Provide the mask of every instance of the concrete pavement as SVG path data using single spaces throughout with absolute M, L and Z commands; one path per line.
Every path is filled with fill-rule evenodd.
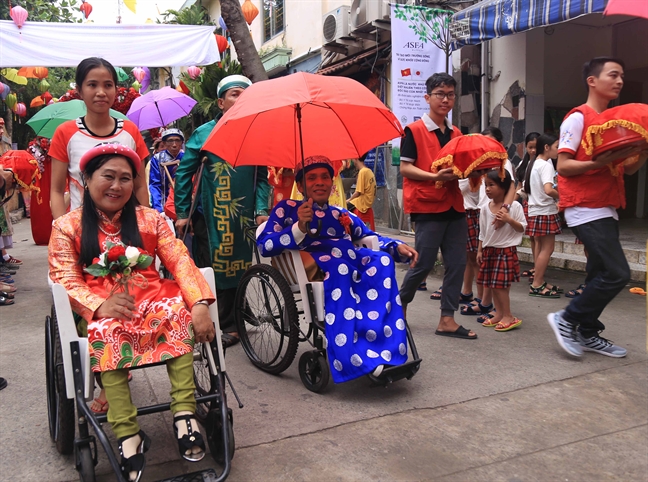
M 438 481 L 644 481 L 648 472 L 648 358 L 646 354 L 646 299 L 624 290 L 603 314 L 607 336 L 630 351 L 624 360 L 588 353 L 581 359 L 571 359 L 560 350 L 545 319 L 546 313 L 563 308 L 567 301 L 529 298 L 523 282 L 512 288 L 513 313 L 525 320 L 520 329 L 500 334 L 476 324 L 474 317 L 458 316 L 459 322 L 480 334 L 476 342 L 433 336 L 438 318 L 438 303 L 428 299 L 431 291 L 419 293 L 409 308 L 410 322 L 423 362 L 420 372 L 410 381 L 401 381 L 385 389 L 369 387 L 366 378 L 333 386 L 320 395 L 307 391 L 300 382 L 296 362 L 280 376 L 270 376 L 252 367 L 240 346 L 227 351 L 228 371 L 246 407 L 238 410 L 231 395 L 228 403 L 234 410 L 237 445 L 230 481 L 370 481 Z M 0 307 L 0 373 L 10 384 L 0 395 L 0 452 L 4 463 L 0 475 L 1 481 L 78 481 L 70 458 L 60 456 L 50 441 L 46 413 L 43 322 L 51 304 L 46 281 L 47 248 L 32 245 L 28 219 L 16 226 L 14 255 L 26 262 L 15 277 L 19 290 L 14 307 Z M 179 459 L 168 413 L 141 417 L 142 427 L 154 441 L 143 481 L 151 481 L 212 466 L 211 458 L 191 465 Z M 134 371 L 133 391 L 135 402 L 142 404 L 168 400 L 169 385 L 164 367 Z M 569 290 L 582 282 L 582 274 L 552 270 L 547 279 Z M 101 450 L 97 470 L 101 480 L 114 480 Z M 428 287 L 437 288 L 440 276 L 430 276 Z

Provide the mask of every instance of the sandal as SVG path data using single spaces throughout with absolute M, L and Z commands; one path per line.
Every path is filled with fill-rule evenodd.
M 240 337 L 234 335 L 230 333 L 222 333 L 221 338 L 222 343 L 224 348 L 228 348 L 235 345 L 240 342 Z
M 494 330 L 498 332 L 502 332 L 509 331 L 520 326 L 522 322 L 522 320 L 517 318 L 514 318 L 512 323 L 507 324 L 500 322 L 495 326 Z
M 481 324 L 483 325 L 481 326 L 488 327 L 493 327 L 497 326 L 500 322 L 498 321 L 494 321 L 490 318 L 489 318 Z
M 12 305 L 16 302 L 14 300 L 4 296 L 0 296 L 0 306 L 5 306 Z
M 527 270 L 522 273 L 522 276 L 525 277 L 529 277 L 534 275 L 535 273 L 535 269 L 533 268 L 528 270 Z
M 121 456 L 121 462 L 120 464 L 123 476 L 125 480 L 130 481 L 130 472 L 137 472 L 136 479 L 132 482 L 139 482 L 141 478 L 146 462 L 144 455 L 150 447 L 151 441 L 147 435 L 141 430 L 136 434 L 118 439 L 119 445 L 119 452 Z M 135 436 L 135 435 L 139 435 L 141 440 L 137 450 L 136 454 L 126 459 L 123 454 L 122 445 L 124 441 Z
M 441 300 L 442 292 L 442 286 L 440 287 L 430 295 L 430 299 L 434 300 L 439 301 Z
M 459 303 L 467 304 L 471 303 L 474 299 L 473 294 L 472 292 L 468 294 L 464 294 L 460 292 L 460 296 Z
M 13 292 L 1 291 L 0 292 L 0 297 L 4 297 L 8 299 L 14 299 L 15 296 Z
M 546 282 L 539 287 L 535 287 L 532 285 L 530 285 L 529 296 L 536 297 L 546 298 L 550 298 L 554 299 L 556 298 L 560 298 L 560 294 L 559 294 L 554 290 L 549 289 Z
M 109 406 L 108 405 L 108 401 L 106 400 L 102 400 L 98 398 L 94 398 L 93 402 L 91 403 L 90 410 L 95 414 L 101 415 L 102 414 L 106 414 L 108 411 Z
M 427 284 L 426 282 L 422 282 L 417 289 L 417 291 L 427 291 Z
M 495 314 L 495 310 L 494 310 L 490 312 L 479 316 L 476 320 L 477 322 L 482 324 L 488 321 L 493 318 L 494 318 Z
M 565 297 L 570 298 L 575 298 L 583 293 L 583 291 L 586 286 L 585 284 L 580 284 L 577 289 L 571 290 L 565 294 Z
M 184 415 L 174 416 L 173 425 L 176 438 L 178 437 L 178 429 L 176 425 L 176 421 L 184 420 L 186 423 L 187 433 L 180 438 L 178 438 L 178 443 L 180 455 L 186 460 L 192 462 L 196 462 L 204 459 L 206 447 L 201 433 L 193 428 L 194 423 L 197 428 L 197 422 L 194 414 L 190 414 L 188 415 Z M 200 448 L 202 452 L 196 453 L 192 453 L 192 449 L 196 446 Z
M 493 303 L 485 306 L 478 302 L 476 307 L 472 304 L 462 307 L 460 311 L 461 315 L 464 315 L 468 316 L 473 315 L 479 315 L 486 314 L 493 310 Z
M 643 289 L 638 287 L 634 287 L 629 289 L 629 292 L 633 294 L 637 294 L 642 296 L 646 296 L 647 294 L 647 292 Z
M 549 290 L 554 291 L 560 294 L 564 293 L 564 289 L 559 287 L 555 285 L 548 285 L 547 287 Z

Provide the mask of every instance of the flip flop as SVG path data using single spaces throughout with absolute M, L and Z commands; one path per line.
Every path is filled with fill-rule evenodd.
M 93 413 L 98 414 L 106 414 L 108 411 L 108 401 L 103 401 L 97 398 L 94 398 L 93 402 L 91 404 L 90 409 Z M 94 409 L 95 404 L 96 404 L 101 408 L 98 410 Z
M 240 338 L 239 336 L 235 336 L 229 333 L 222 333 L 221 338 L 223 345 L 224 349 L 235 345 L 240 342 Z
M 440 288 L 435 291 L 430 295 L 430 299 L 438 301 L 441 300 L 442 292 L 442 287 L 443 289 L 442 285 Z
M 514 318 L 513 322 L 509 324 L 504 324 L 501 322 L 498 323 L 494 330 L 498 332 L 502 332 L 509 331 L 520 326 L 522 322 L 522 320 L 517 318 Z
M 631 293 L 640 295 L 645 296 L 647 295 L 646 291 L 643 289 L 638 287 L 634 287 L 628 290 Z
M 497 326 L 500 322 L 499 321 L 495 322 L 490 317 L 489 319 L 483 322 L 482 325 L 484 327 L 493 327 Z
M 478 338 L 476 334 L 473 336 L 468 335 L 471 332 L 460 325 L 458 329 L 453 332 L 445 332 L 437 330 L 436 329 L 435 334 L 441 336 L 459 338 L 473 340 Z
M 3 297 L 11 300 L 15 297 L 13 293 L 4 291 L 0 291 L 0 297 Z
M 3 296 L 0 296 L 0 306 L 3 306 L 12 305 L 15 303 L 13 299 L 10 299 Z

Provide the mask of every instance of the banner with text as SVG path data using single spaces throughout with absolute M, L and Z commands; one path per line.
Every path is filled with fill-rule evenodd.
M 404 127 L 414 121 L 420 119 L 423 114 L 430 111 L 424 97 L 426 93 L 425 81 L 433 74 L 439 72 L 446 72 L 446 54 L 441 47 L 447 39 L 447 26 L 452 12 L 424 7 L 395 4 L 391 4 L 392 59 L 391 66 L 391 106 L 394 113 Z M 400 163 L 400 138 L 392 141 L 392 164 Z

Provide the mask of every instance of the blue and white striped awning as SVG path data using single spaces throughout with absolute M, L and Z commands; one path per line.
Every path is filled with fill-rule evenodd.
M 525 31 L 533 28 L 546 26 L 563 22 L 591 13 L 603 13 L 608 0 L 482 0 L 474 5 L 453 15 L 450 27 L 450 31 L 453 38 L 452 47 L 456 49 L 467 44 L 478 44 L 487 40 Z

